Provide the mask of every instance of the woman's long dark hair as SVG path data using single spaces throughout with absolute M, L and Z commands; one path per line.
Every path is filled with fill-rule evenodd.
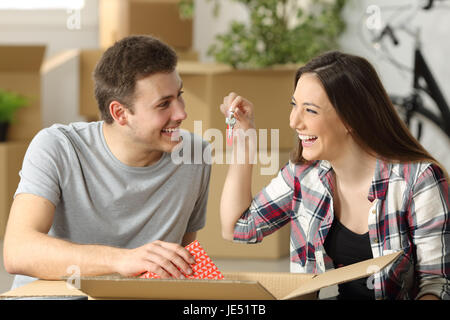
M 448 175 L 444 167 L 435 160 L 412 135 L 395 110 L 373 66 L 364 58 L 335 51 L 321 54 L 297 70 L 294 89 L 303 73 L 312 73 L 316 74 L 336 111 L 339 117 L 343 122 L 356 142 L 370 154 L 389 162 L 432 162 L 441 168 L 448 180 Z M 290 159 L 295 163 L 303 163 L 307 162 L 302 156 L 302 146 L 300 140 Z

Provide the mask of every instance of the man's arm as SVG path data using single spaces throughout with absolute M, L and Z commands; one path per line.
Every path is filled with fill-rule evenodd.
M 4 242 L 4 263 L 6 271 L 13 274 L 22 274 L 43 279 L 59 279 L 63 276 L 69 275 L 67 270 L 69 266 L 78 266 L 82 276 L 118 273 L 127 276 L 132 276 L 148 271 L 155 272 L 163 278 L 170 277 L 170 274 L 178 278 L 181 274 L 176 265 L 189 274 L 189 263 L 195 262 L 189 252 L 179 245 L 160 241 L 156 241 L 134 249 L 124 249 L 98 245 L 82 245 L 59 239 L 47 235 L 53 221 L 55 207 L 50 201 L 44 198 L 30 194 L 18 194 L 14 201 L 11 209 Z
M 188 245 L 194 241 L 195 241 L 197 234 L 197 232 L 187 232 L 183 237 L 182 242 L 182 246 L 184 247 Z

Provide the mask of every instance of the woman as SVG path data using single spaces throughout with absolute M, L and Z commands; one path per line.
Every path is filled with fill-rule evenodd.
M 298 145 L 289 162 L 270 183 L 252 199 L 251 188 L 251 164 L 230 164 L 222 195 L 220 211 L 223 237 L 229 240 L 251 243 L 258 242 L 291 221 L 291 272 L 322 273 L 329 267 L 339 267 L 401 250 L 403 254 L 389 267 L 376 274 L 372 282 L 362 279 L 339 286 L 339 299 L 449 299 L 450 249 L 449 179 L 445 170 L 419 143 L 409 132 L 397 115 L 373 67 L 363 58 L 337 52 L 328 52 L 314 59 L 297 71 L 289 125 L 298 135 Z M 237 121 L 234 129 L 254 129 L 253 104 L 232 92 L 225 99 L 220 109 L 226 116 L 231 109 Z

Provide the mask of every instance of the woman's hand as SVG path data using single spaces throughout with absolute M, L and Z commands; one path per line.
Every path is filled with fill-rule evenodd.
M 240 129 L 247 130 L 251 128 L 255 128 L 254 119 L 254 108 L 252 103 L 246 99 L 240 96 L 233 92 L 231 92 L 224 98 L 223 102 L 220 106 L 221 111 L 227 118 L 229 115 L 229 111 L 234 111 L 234 116 L 236 119 L 236 123 L 233 129 Z

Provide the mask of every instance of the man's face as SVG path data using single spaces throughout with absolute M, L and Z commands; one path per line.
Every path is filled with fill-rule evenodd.
M 182 122 L 187 116 L 184 101 L 182 97 L 182 82 L 177 72 L 174 71 L 170 73 L 156 73 L 136 81 L 135 96 L 133 107 L 133 114 L 127 109 L 127 124 L 132 140 L 149 151 L 155 151 L 170 152 L 179 142 L 180 137 L 179 128 Z

